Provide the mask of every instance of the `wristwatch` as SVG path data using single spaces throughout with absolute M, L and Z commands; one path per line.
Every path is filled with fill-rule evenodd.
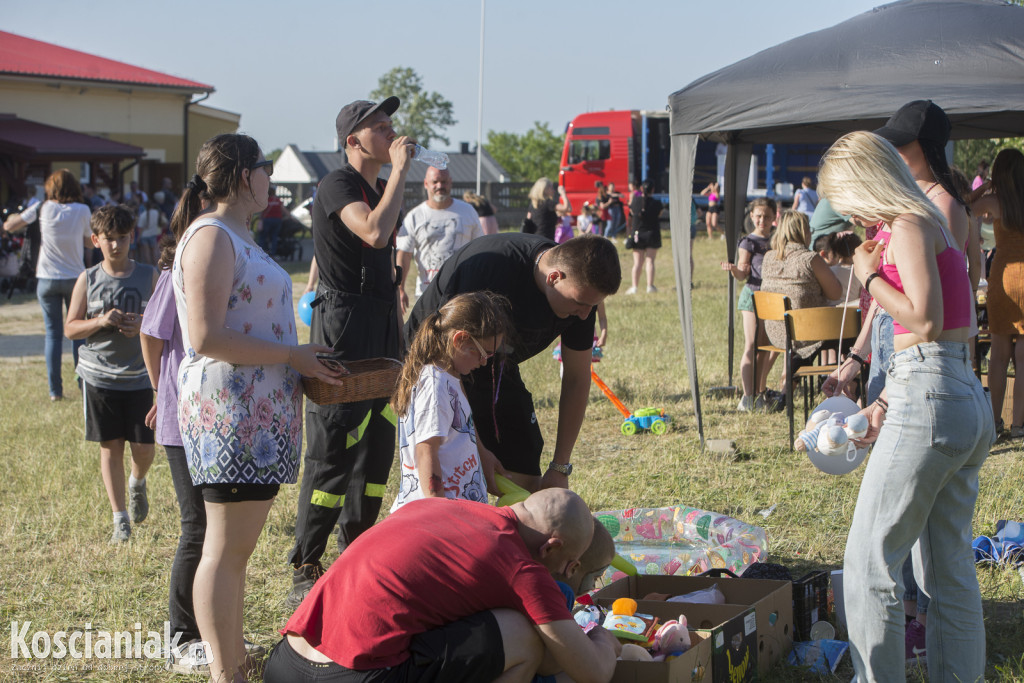
M 552 461 L 549 465 L 549 470 L 553 470 L 567 476 L 571 475 L 573 470 L 573 466 L 571 463 L 561 464 Z

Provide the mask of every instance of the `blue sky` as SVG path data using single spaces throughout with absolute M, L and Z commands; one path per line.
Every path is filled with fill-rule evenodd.
M 242 114 L 241 130 L 254 136 L 267 151 L 293 142 L 303 149 L 332 149 L 335 115 L 344 103 L 367 96 L 383 73 L 398 65 L 414 68 L 428 90 L 439 92 L 453 103 L 457 124 L 446 131 L 452 147 L 476 139 L 481 0 L 354 2 L 348 0 L 228 1 L 169 0 L 161 3 L 100 0 L 73 3 L 63 0 L 6 3 L 0 23 L 4 30 L 216 86 L 216 91 L 205 104 Z M 539 120 L 558 132 L 579 112 L 609 109 L 661 109 L 669 94 L 708 73 L 786 40 L 828 27 L 882 4 L 879 0 L 776 0 L 625 2 L 598 0 L 488 0 L 486 7 L 483 130 L 524 132 Z

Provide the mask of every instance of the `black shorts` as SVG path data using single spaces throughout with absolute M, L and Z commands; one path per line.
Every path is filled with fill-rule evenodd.
M 204 501 L 211 503 L 228 503 L 252 501 L 263 501 L 270 500 L 276 497 L 280 488 L 280 484 L 223 483 L 203 484 L 198 485 Z
M 264 670 L 264 683 L 429 683 L 472 683 L 495 680 L 504 670 L 504 652 L 500 629 L 493 614 L 488 610 L 413 637 L 410 648 L 410 658 L 394 667 L 361 671 L 352 670 L 335 663 L 317 663 L 309 661 L 294 651 L 286 638 L 281 640 L 272 651 Z
M 539 476 L 541 472 L 540 462 L 544 441 L 537 419 L 532 397 L 522 380 L 518 365 L 506 359 L 498 380 L 499 394 L 495 402 L 489 367 L 473 374 L 472 380 L 463 382 L 463 386 L 471 407 L 477 435 L 486 448 L 492 451 L 504 467 L 509 471 L 526 475 Z M 495 425 L 495 403 L 497 408 Z
M 145 418 L 153 404 L 153 389 L 126 391 L 98 388 L 83 381 L 83 395 L 85 415 L 85 437 L 87 441 L 99 442 L 122 439 L 132 443 L 155 444 L 154 431 L 145 426 Z

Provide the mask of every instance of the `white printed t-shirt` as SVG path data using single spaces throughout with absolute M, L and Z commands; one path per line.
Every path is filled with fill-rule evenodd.
M 416 444 L 437 436 L 445 437 L 438 452 L 445 497 L 487 502 L 486 485 L 481 467 L 476 434 L 471 411 L 459 378 L 434 365 L 425 365 L 421 371 L 418 382 L 413 389 L 407 415 L 399 418 L 398 430 L 401 474 L 400 490 L 391 509 L 391 513 L 409 501 L 423 498 L 415 457 Z
M 453 253 L 473 239 L 484 235 L 476 210 L 466 202 L 453 198 L 451 206 L 446 209 L 433 209 L 425 202 L 418 205 L 407 214 L 397 234 L 397 250 L 413 254 L 417 266 L 418 274 L 415 296 L 419 297 L 444 263 Z

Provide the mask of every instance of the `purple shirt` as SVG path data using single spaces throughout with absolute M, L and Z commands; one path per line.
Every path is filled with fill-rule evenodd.
M 177 377 L 179 367 L 184 357 L 184 351 L 180 326 L 178 321 L 171 273 L 170 269 L 161 271 L 158 281 L 147 306 L 140 329 L 142 334 L 165 341 L 162 351 L 157 396 L 157 415 L 155 437 L 157 443 L 167 446 L 183 446 L 178 424 L 178 400 Z

